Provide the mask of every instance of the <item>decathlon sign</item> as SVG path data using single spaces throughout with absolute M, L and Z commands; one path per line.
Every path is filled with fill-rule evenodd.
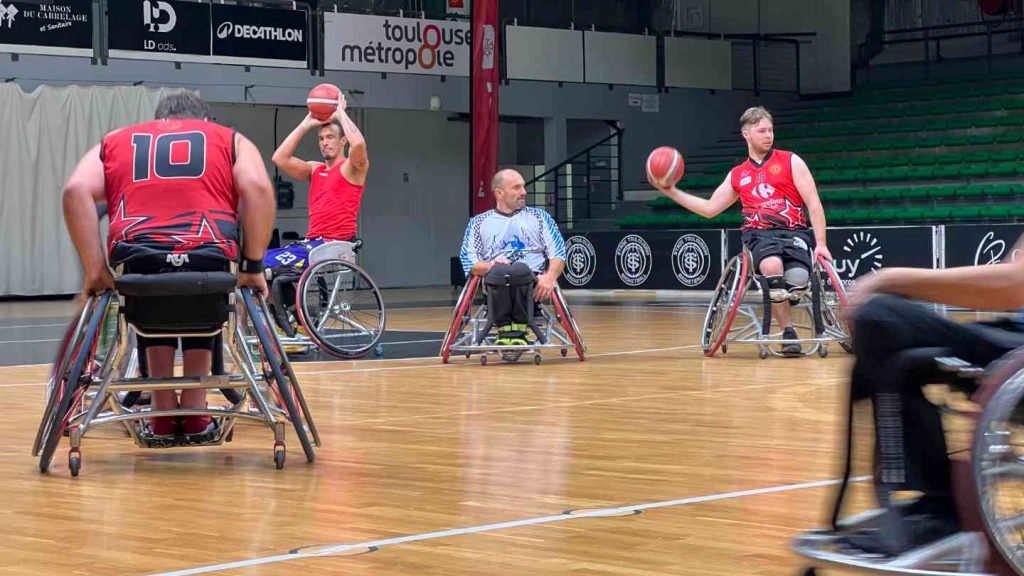
M 464 22 L 370 16 L 328 12 L 324 14 L 324 38 L 325 68 L 336 70 L 405 73 L 456 76 L 468 76 L 470 59 L 470 25 Z

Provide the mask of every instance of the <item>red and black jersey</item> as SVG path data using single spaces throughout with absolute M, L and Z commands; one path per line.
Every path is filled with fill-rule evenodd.
M 760 164 L 749 159 L 732 169 L 730 175 L 732 188 L 739 194 L 744 221 L 740 229 L 783 229 L 794 230 L 807 228 L 807 218 L 803 200 L 794 183 L 792 171 L 792 152 L 772 149 Z
M 239 235 L 237 216 L 239 197 L 234 186 L 233 170 L 234 156 L 234 130 L 211 122 L 195 119 L 165 119 L 137 124 L 117 130 L 104 138 L 101 147 L 110 225 L 108 249 L 113 263 L 123 259 L 114 256 L 119 245 L 146 245 L 177 253 L 199 251 L 208 255 L 233 260 L 237 260 Z

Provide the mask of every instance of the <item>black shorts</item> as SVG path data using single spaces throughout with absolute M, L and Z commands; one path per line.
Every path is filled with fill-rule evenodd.
M 771 230 L 749 229 L 742 232 L 742 242 L 752 254 L 755 270 L 759 270 L 760 263 L 764 258 L 776 256 L 781 258 L 786 269 L 796 266 L 802 267 L 810 271 L 812 267 L 811 252 L 813 245 L 812 237 L 807 230 L 785 230 L 781 229 Z

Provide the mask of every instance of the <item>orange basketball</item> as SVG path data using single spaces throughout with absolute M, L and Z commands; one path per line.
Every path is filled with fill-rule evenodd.
M 673 187 L 684 175 L 684 160 L 679 151 L 669 146 L 662 146 L 652 151 L 646 162 L 646 170 L 651 179 L 660 187 Z
M 325 83 L 316 86 L 309 91 L 307 98 L 307 107 L 312 117 L 318 120 L 327 121 L 336 110 L 340 93 L 340 89 L 331 84 Z

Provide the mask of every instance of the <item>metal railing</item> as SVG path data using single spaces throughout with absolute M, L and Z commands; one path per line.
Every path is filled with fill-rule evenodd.
M 992 72 L 993 57 L 999 54 L 994 48 L 994 39 L 1014 34 L 1020 35 L 1015 40 L 1015 49 L 1017 53 L 1024 54 L 1024 18 L 1018 17 L 899 29 L 885 30 L 882 34 L 880 40 L 869 40 L 857 46 L 858 60 L 862 62 L 865 69 L 870 69 L 872 59 L 884 54 L 886 47 L 914 44 L 921 44 L 922 52 L 919 59 L 902 60 L 898 63 L 924 62 L 926 74 L 932 63 L 941 62 L 948 58 L 943 53 L 943 43 L 948 47 L 951 42 L 974 38 L 979 41 L 968 48 L 972 53 L 962 57 L 985 56 L 988 73 Z
M 622 152 L 622 135 L 625 130 L 615 125 L 611 134 L 572 156 L 526 183 L 529 204 L 547 210 L 560 226 L 571 230 L 579 220 L 602 217 L 624 199 L 621 172 L 623 163 Z

